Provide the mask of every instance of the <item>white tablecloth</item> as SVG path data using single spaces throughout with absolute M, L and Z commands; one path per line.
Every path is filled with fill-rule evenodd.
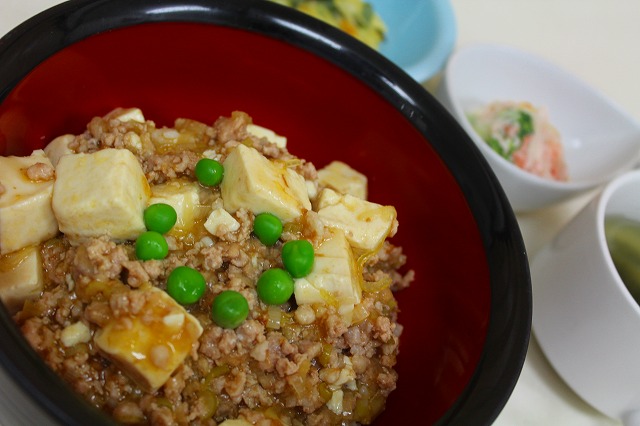
M 458 21 L 458 47 L 475 42 L 495 42 L 507 44 L 530 51 L 555 63 L 593 86 L 640 120 L 640 94 L 637 81 L 640 74 L 640 50 L 637 45 L 640 35 L 640 2 L 633 0 L 452 0 Z M 541 352 L 537 342 L 533 338 L 521 376 L 512 396 L 495 424 L 500 425 L 577 425 L 620 425 L 619 421 L 604 416 L 582 401 L 557 375 Z M 518 216 L 528 253 L 531 258 L 593 196 L 593 192 L 577 199 L 537 212 Z
M 474 42 L 496 42 L 508 44 L 533 52 L 559 65 L 601 91 L 640 120 L 640 46 L 640 2 L 636 0 L 452 0 L 458 23 L 458 47 Z M 575 426 L 600 425 L 619 425 L 619 421 L 603 416 L 577 397 L 555 372 L 546 360 L 533 338 L 520 379 L 507 405 L 497 420 L 496 425 L 540 426 L 554 425 Z M 592 193 L 577 199 L 537 212 L 518 216 L 529 255 L 533 256 L 591 197 Z M 23 20 L 44 9 L 60 2 L 56 0 L 0 0 L 0 36 Z

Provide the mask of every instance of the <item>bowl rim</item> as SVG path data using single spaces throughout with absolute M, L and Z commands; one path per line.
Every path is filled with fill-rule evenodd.
M 0 40 L 0 58 L 4 64 L 17 65 L 18 70 L 5 66 L 0 69 L 0 103 L 28 72 L 53 53 L 95 33 L 144 23 L 173 21 L 203 23 L 239 28 L 281 40 L 315 54 L 353 75 L 393 105 L 430 143 L 457 182 L 475 219 L 487 259 L 491 292 L 491 312 L 480 360 L 468 384 L 448 411 L 438 420 L 437 424 L 491 424 L 509 399 L 523 366 L 530 338 L 532 308 L 530 275 L 526 251 L 515 216 L 497 179 L 482 154 L 457 122 L 419 83 L 381 54 L 327 24 L 280 5 L 262 0 L 188 0 L 71 0 L 46 10 L 19 25 Z M 15 341 L 17 350 L 8 353 L 0 348 L 0 365 L 8 371 L 17 383 L 54 417 L 66 425 L 113 424 L 103 416 L 96 416 L 97 410 L 69 391 L 60 378 L 48 369 L 11 323 L 11 319 L 3 305 L 0 309 L 0 339 Z M 471 158 L 477 167 L 452 167 L 452 159 L 462 157 Z M 66 413 L 60 408 L 62 403 L 76 407 L 73 413 Z M 127 20 L 115 17 L 121 10 L 127 10 Z M 463 142 L 458 145 L 444 143 L 452 137 Z M 342 55 L 335 57 L 336 47 Z M 484 184 L 478 192 L 477 182 Z
M 479 52 L 496 52 L 512 61 L 523 62 L 534 64 L 564 79 L 572 81 L 575 86 L 588 93 L 594 98 L 601 102 L 631 123 L 633 123 L 640 133 L 640 122 L 598 90 L 554 63 L 534 53 L 508 44 L 492 42 L 475 42 L 464 46 L 457 50 L 451 55 L 444 72 L 444 84 L 453 113 L 469 134 L 471 138 L 479 147 L 482 152 L 489 156 L 489 160 L 506 169 L 517 177 L 532 185 L 536 185 L 549 190 L 571 193 L 577 191 L 588 190 L 611 180 L 637 162 L 640 157 L 640 152 L 634 157 L 630 157 L 622 164 L 618 165 L 617 170 L 589 179 L 558 181 L 547 179 L 521 169 L 492 150 L 477 133 L 471 124 L 459 101 L 458 92 L 455 79 L 451 77 L 455 70 L 460 67 L 459 62 L 464 60 L 467 56 Z

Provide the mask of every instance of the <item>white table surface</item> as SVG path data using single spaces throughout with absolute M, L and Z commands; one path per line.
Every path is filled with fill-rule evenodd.
M 531 52 L 550 60 L 600 91 L 640 121 L 640 50 L 637 43 L 640 38 L 640 2 L 633 0 L 452 0 L 458 22 L 458 47 L 475 42 L 494 42 L 508 44 Z M 554 371 L 533 338 L 521 376 L 509 401 L 495 424 L 500 425 L 564 425 L 620 425 L 619 421 L 604 416 L 588 405 L 571 390 Z M 595 194 L 593 192 L 580 198 L 533 213 L 517 215 L 530 259 Z
M 510 45 L 533 52 L 557 64 L 599 90 L 640 120 L 640 20 L 640 1 L 634 0 L 451 0 L 456 14 L 458 27 L 457 47 L 476 42 L 496 42 Z M 619 421 L 602 415 L 581 400 L 560 378 L 546 360 L 534 338 L 531 343 L 522 373 L 513 394 L 495 424 L 524 426 L 561 425 L 565 426 L 620 425 Z M 580 198 L 533 213 L 517 215 L 530 258 L 592 197 L 592 193 Z M 16 25 L 36 13 L 61 1 L 55 0 L 0 0 L 0 35 L 3 35 Z

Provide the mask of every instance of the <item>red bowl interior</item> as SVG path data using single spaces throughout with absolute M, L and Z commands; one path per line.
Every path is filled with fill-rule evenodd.
M 394 242 L 403 247 L 417 276 L 412 286 L 398 294 L 403 327 L 398 367 L 399 381 L 378 424 L 431 424 L 441 417 L 454 403 L 469 382 L 480 360 L 489 321 L 491 305 L 489 267 L 476 221 L 454 177 L 422 134 L 396 109 L 372 89 L 332 63 L 282 41 L 249 31 L 194 23 L 159 23 L 134 26 L 103 33 L 72 45 L 47 59 L 14 88 L 0 105 L 0 154 L 27 155 L 62 133 L 80 133 L 92 116 L 104 114 L 116 106 L 139 107 L 159 125 L 171 125 L 176 117 L 188 117 L 211 123 L 219 116 L 243 109 L 258 123 L 289 137 L 289 151 L 322 167 L 333 159 L 343 160 L 370 177 L 370 200 L 397 206 L 400 227 Z

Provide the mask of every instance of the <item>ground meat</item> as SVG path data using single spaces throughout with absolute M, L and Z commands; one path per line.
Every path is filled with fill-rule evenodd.
M 145 269 L 143 262 L 135 260 L 130 261 L 126 261 L 122 263 L 122 267 L 126 270 L 127 274 L 126 278 L 126 282 L 129 286 L 133 288 L 137 288 L 141 286 L 141 285 L 150 281 L 150 276 Z
M 129 259 L 126 249 L 105 237 L 90 239 L 88 243 L 78 246 L 73 259 L 73 269 L 71 273 L 74 277 L 77 280 L 83 277 L 88 279 L 100 281 L 118 278 L 122 270 L 122 264 Z
M 150 184 L 156 184 L 163 183 L 169 180 L 184 176 L 191 176 L 197 162 L 201 157 L 196 153 L 189 151 L 183 151 L 178 153 L 162 154 L 158 154 L 147 157 L 143 163 L 143 169 Z
M 365 266 L 364 275 L 365 280 L 370 281 L 376 281 L 380 279 L 385 275 L 390 276 L 392 281 L 391 288 L 394 291 L 398 291 L 408 287 L 415 278 L 414 271 L 410 270 L 405 272 L 401 272 L 401 268 L 406 264 L 406 255 L 403 254 L 401 247 L 394 246 L 386 240 L 381 249 L 374 255 L 369 258 Z
M 361 302 L 353 311 L 353 320 L 330 303 L 296 305 L 294 298 L 280 306 L 267 306 L 257 297 L 256 282 L 265 269 L 283 266 L 280 252 L 285 241 L 304 238 L 319 246 L 331 233 L 315 211 L 306 211 L 297 219 L 287 224 L 279 242 L 267 247 L 253 235 L 254 214 L 245 208 L 232 213 L 241 228 L 210 235 L 203 226 L 206 215 L 198 216 L 189 234 L 172 233 L 165 235 L 170 251 L 166 259 L 142 261 L 135 257 L 134 241 L 113 241 L 105 237 L 70 241 L 62 234 L 41 245 L 45 284 L 41 297 L 27 302 L 14 318 L 29 343 L 41 355 L 47 364 L 90 402 L 124 424 L 177 425 L 216 425 L 227 419 L 240 417 L 256 425 L 288 424 L 293 425 L 369 424 L 384 407 L 384 400 L 396 386 L 397 375 L 394 369 L 402 327 L 397 323 L 397 307 L 392 291 L 406 287 L 414 278 L 413 271 L 402 271 L 407 259 L 400 248 L 388 242 L 363 265 L 361 279 L 381 285 L 363 292 Z M 157 128 L 153 122 L 119 121 L 116 113 L 92 119 L 84 133 L 75 137 L 68 147 L 77 153 L 88 153 L 107 148 L 131 150 L 138 159 L 151 185 L 179 179 L 192 181 L 195 164 L 203 155 L 223 161 L 231 149 L 241 143 L 252 146 L 269 158 L 283 161 L 317 187 L 317 171 L 312 163 L 293 157 L 286 149 L 248 133 L 246 127 L 252 119 L 242 111 L 217 120 L 212 126 L 186 119 L 177 119 L 174 128 Z M 147 288 L 167 289 L 167 277 L 175 267 L 184 265 L 200 270 L 206 281 L 205 293 L 198 302 L 184 307 L 201 325 L 203 332 L 168 380 L 155 392 L 146 391 L 116 363 L 102 354 L 92 339 L 116 319 L 150 318 L 145 310 L 151 296 Z M 235 290 L 244 296 L 249 306 L 249 317 L 235 329 L 224 329 L 211 320 L 211 303 L 224 290 Z M 64 328 L 80 322 L 87 326 L 92 340 L 65 346 L 60 342 Z M 198 211 L 223 206 L 219 188 L 201 188 Z M 169 356 L 166 345 L 156 346 L 148 357 L 156 365 L 165 365 Z M 335 414 L 327 404 L 336 390 L 343 391 L 343 414 Z M 29 172 L 34 179 L 51 178 L 51 170 L 39 165 Z
M 247 124 L 250 124 L 252 120 L 246 113 L 236 111 L 232 113 L 231 117 L 221 117 L 215 122 L 213 127 L 216 131 L 217 137 L 221 144 L 225 144 L 231 141 L 243 141 L 248 135 L 246 128 Z
M 87 305 L 84 312 L 84 318 L 88 321 L 95 324 L 100 327 L 102 327 L 108 323 L 112 316 L 111 309 L 108 302 L 101 300 L 97 300 Z
M 300 174 L 307 180 L 312 181 L 318 179 L 317 171 L 314 165 L 310 162 L 303 162 L 301 165 L 297 166 L 295 170 Z
M 28 167 L 25 171 L 27 178 L 33 181 L 40 182 L 48 181 L 54 179 L 55 175 L 55 169 L 49 164 L 38 162 Z
M 128 424 L 133 424 L 138 423 L 144 420 L 144 414 L 142 410 L 137 403 L 126 401 L 121 403 L 120 403 L 115 407 L 113 411 L 113 418 L 121 423 Z

